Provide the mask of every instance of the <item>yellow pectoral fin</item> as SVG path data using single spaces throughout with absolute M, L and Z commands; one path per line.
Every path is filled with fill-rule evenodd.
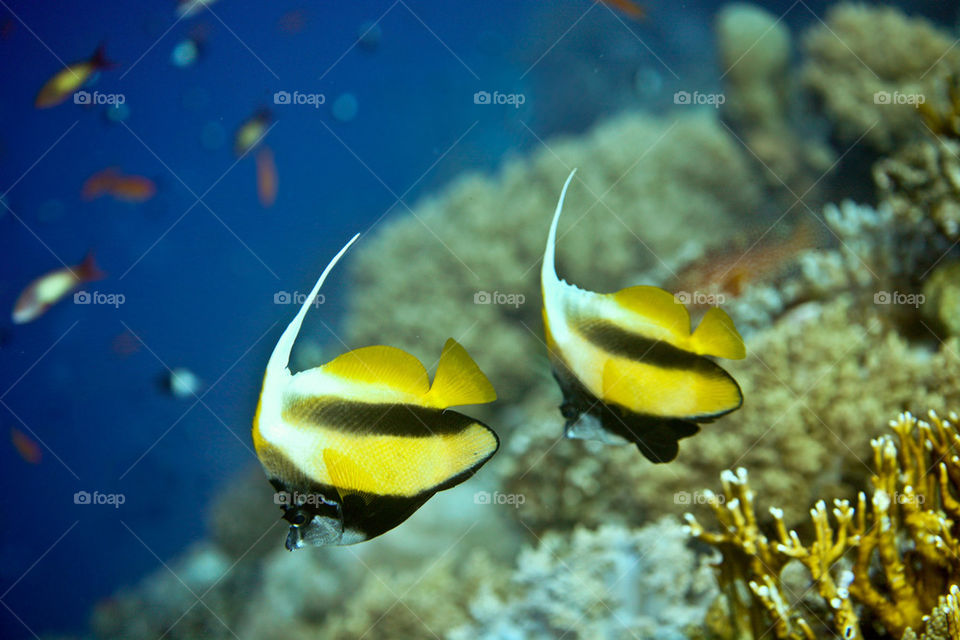
M 727 313 L 718 307 L 713 307 L 707 311 L 691 338 L 691 344 L 695 352 L 702 355 L 708 355 L 730 359 L 742 359 L 746 357 L 745 345 L 732 320 Z
M 416 357 L 398 348 L 387 346 L 369 346 L 344 353 L 320 368 L 325 372 L 352 381 L 386 385 L 396 390 L 421 396 L 427 393 L 430 387 L 427 371 Z
M 603 373 L 603 401 L 617 404 L 638 413 L 661 417 L 688 418 L 717 416 L 734 410 L 742 404 L 742 395 L 738 385 L 722 368 L 704 359 L 701 366 L 690 369 L 672 369 L 621 358 L 612 358 L 605 363 Z
M 447 340 L 442 353 L 434 380 L 426 399 L 429 405 L 440 408 L 464 405 L 489 403 L 496 399 L 496 394 L 491 383 L 462 346 L 452 338 Z
M 612 294 L 613 299 L 624 309 L 640 316 L 647 322 L 654 323 L 666 330 L 677 335 L 688 335 L 690 330 L 690 316 L 685 306 L 677 301 L 674 295 L 660 288 L 651 286 L 635 286 L 624 289 Z

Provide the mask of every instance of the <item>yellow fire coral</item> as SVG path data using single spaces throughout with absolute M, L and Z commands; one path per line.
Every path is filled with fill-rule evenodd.
M 722 473 L 723 495 L 709 495 L 711 506 L 721 526 L 721 532 L 706 531 L 692 514 L 686 515 L 691 535 L 721 551 L 723 558 L 717 572 L 724 594 L 726 629 L 734 631 L 730 636 L 759 638 L 772 629 L 776 638 L 813 639 L 825 631 L 845 639 L 863 638 L 863 629 L 882 628 L 891 637 L 917 637 L 913 629 L 921 629 L 925 638 L 958 637 L 957 586 L 960 576 L 960 471 L 960 433 L 956 426 L 960 418 L 953 412 L 944 420 L 931 411 L 927 422 L 906 413 L 890 423 L 894 433 L 873 440 L 874 470 L 871 498 L 861 491 L 854 506 L 843 500 L 834 500 L 832 523 L 825 503 L 820 500 L 810 512 L 815 539 L 805 545 L 797 532 L 784 526 L 782 510 L 770 508 L 772 534 L 758 520 L 746 470 Z M 806 569 L 807 584 L 802 588 L 787 584 L 785 568 L 796 560 Z M 815 591 L 821 599 L 812 603 L 805 598 L 808 591 Z

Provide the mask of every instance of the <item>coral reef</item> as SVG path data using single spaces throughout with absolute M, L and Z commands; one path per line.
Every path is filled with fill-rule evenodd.
M 762 637 L 772 629 L 776 638 L 815 638 L 832 633 L 847 639 L 864 638 L 864 630 L 884 629 L 888 637 L 898 638 L 935 620 L 935 634 L 949 628 L 956 615 L 952 611 L 960 568 L 957 524 L 960 520 L 960 458 L 956 453 L 960 435 L 954 426 L 960 418 L 952 412 L 946 420 L 931 411 L 927 422 L 906 413 L 889 423 L 894 433 L 872 440 L 873 455 L 872 495 L 860 491 L 854 505 L 845 500 L 835 500 L 831 511 L 821 499 L 810 512 L 814 540 L 805 544 L 797 531 L 787 529 L 782 510 L 770 507 L 771 523 L 760 522 L 746 470 L 724 473 L 722 495 L 708 494 L 710 505 L 721 527 L 718 533 L 706 530 L 691 513 L 686 515 L 691 536 L 719 550 L 724 558 L 715 566 L 724 597 L 728 637 Z M 783 575 L 789 563 L 797 562 L 806 569 L 806 585 L 797 592 L 795 575 L 788 582 Z M 936 608 L 941 612 L 930 619 L 924 615 Z M 818 599 L 804 599 L 810 592 L 816 592 Z
M 889 151 L 899 143 L 917 135 L 923 128 L 917 114 L 916 104 L 936 92 L 939 83 L 960 69 L 960 51 L 954 47 L 954 38 L 925 19 L 909 17 L 896 8 L 855 4 L 840 4 L 830 9 L 823 24 L 818 23 L 802 38 L 806 59 L 802 72 L 804 84 L 819 100 L 837 135 L 847 144 L 862 139 L 878 151 Z
M 736 230 L 735 217 L 758 207 L 760 194 L 741 147 L 707 109 L 668 121 L 632 114 L 606 122 L 583 138 L 553 141 L 529 158 L 508 162 L 495 178 L 467 174 L 441 193 L 414 206 L 413 215 L 385 221 L 358 247 L 352 263 L 354 282 L 346 328 L 350 343 L 357 345 L 387 341 L 431 362 L 439 345 L 452 335 L 474 354 L 505 402 L 517 401 L 544 370 L 538 271 L 551 211 L 555 208 L 559 188 L 571 167 L 581 167 L 566 200 L 568 212 L 559 232 L 560 275 L 584 287 L 597 291 L 613 290 L 636 283 L 636 274 L 680 253 L 682 245 L 721 238 Z M 382 318 L 386 307 L 391 315 L 388 333 Z
M 483 585 L 479 596 L 470 603 L 471 623 L 455 630 L 448 637 L 452 640 L 511 638 L 544 639 L 562 637 L 581 639 L 632 637 L 680 640 L 689 637 L 690 628 L 699 627 L 707 606 L 717 593 L 705 555 L 699 557 L 686 547 L 682 528 L 673 518 L 664 518 L 638 530 L 610 524 L 594 530 L 578 528 L 569 534 L 549 533 L 536 546 L 522 551 L 506 585 Z
M 796 194 L 803 193 L 808 200 L 819 179 L 834 163 L 834 154 L 823 142 L 808 134 L 802 135 L 791 106 L 796 89 L 790 69 L 792 41 L 789 29 L 777 16 L 755 5 L 746 3 L 732 3 L 724 7 L 717 16 L 715 28 L 725 90 L 724 115 L 740 133 L 743 142 L 763 166 L 763 174 L 768 184 L 789 206 L 795 203 Z
M 960 336 L 960 261 L 955 260 L 946 262 L 936 267 L 924 284 L 923 290 L 924 302 L 922 308 L 924 317 L 932 324 L 933 330 L 951 336 Z
M 952 240 L 960 237 L 960 154 L 960 140 L 941 138 L 934 140 L 927 140 L 905 147 L 892 155 L 882 159 L 874 165 L 873 173 L 881 201 L 888 203 L 897 216 L 918 227 L 929 236 L 941 234 Z

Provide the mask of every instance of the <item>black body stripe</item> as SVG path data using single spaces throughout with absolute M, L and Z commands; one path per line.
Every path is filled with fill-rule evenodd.
M 697 354 L 683 350 L 663 341 L 651 339 L 623 329 L 612 323 L 604 321 L 594 321 L 577 326 L 577 331 L 593 344 L 610 353 L 666 369 L 680 369 L 697 370 L 702 369 L 705 358 Z
M 459 433 L 471 425 L 475 420 L 457 412 L 406 404 L 366 403 L 343 399 L 335 396 L 320 396 L 298 398 L 283 410 L 282 418 L 292 424 L 321 425 L 328 428 L 355 434 L 388 435 L 415 437 L 429 437 L 435 435 Z

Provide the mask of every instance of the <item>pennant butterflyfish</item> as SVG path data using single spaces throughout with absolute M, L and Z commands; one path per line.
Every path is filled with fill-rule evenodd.
M 253 427 L 253 440 L 258 458 L 276 492 L 275 498 L 290 525 L 285 547 L 290 550 L 308 545 L 347 545 L 373 538 L 399 525 L 437 492 L 459 484 L 474 474 L 498 450 L 499 439 L 489 427 L 463 414 L 448 410 L 452 406 L 488 403 L 497 398 L 491 384 L 462 346 L 451 338 L 444 346 L 432 384 L 420 360 L 394 346 L 369 346 L 350 351 L 321 366 L 292 374 L 288 367 L 291 350 L 308 309 L 330 271 L 358 237 L 354 236 L 329 263 L 293 320 L 281 336 L 269 360 Z
M 611 443 L 633 443 L 652 462 L 670 462 L 678 454 L 678 440 L 698 432 L 698 423 L 708 422 L 741 407 L 742 393 L 735 380 L 707 356 L 735 359 L 745 358 L 745 346 L 728 314 L 716 307 L 709 309 L 693 333 L 688 310 L 671 293 L 653 286 L 633 286 L 608 295 L 587 291 L 558 278 L 555 265 L 556 232 L 566 192 L 575 172 L 571 173 L 564 185 L 549 232 L 541 274 L 546 343 L 553 373 L 563 393 L 562 415 L 566 418 L 565 435 L 571 438 L 595 439 Z

